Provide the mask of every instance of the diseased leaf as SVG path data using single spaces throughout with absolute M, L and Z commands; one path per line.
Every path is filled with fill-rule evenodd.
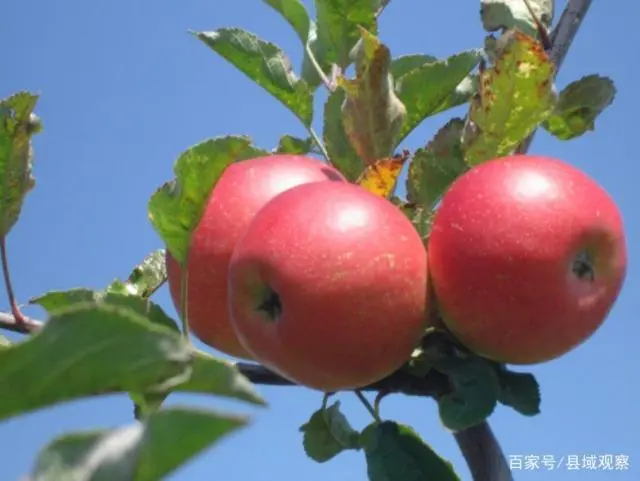
M 112 480 L 153 481 L 163 479 L 189 460 L 201 453 L 228 434 L 247 424 L 247 418 L 191 407 L 172 407 L 154 413 L 142 422 L 113 429 L 78 432 L 61 435 L 39 452 L 29 477 L 29 481 L 93 481 Z
M 106 300 L 93 300 L 74 304 L 56 311 L 38 332 L 25 341 L 0 351 L 0 420 L 63 402 L 96 395 L 118 392 L 140 392 L 170 389 L 189 378 L 192 355 L 188 344 L 173 330 L 149 320 L 134 309 Z M 142 300 L 134 297 L 124 297 L 129 302 Z
M 466 129 L 463 144 L 465 152 L 465 161 L 472 166 L 491 159 L 508 155 L 549 116 L 556 102 L 556 97 L 553 87 L 554 65 L 537 41 L 517 31 L 508 31 L 501 39 L 500 55 L 493 66 L 481 73 L 479 93 L 470 102 L 468 130 Z
M 528 416 L 533 416 L 540 413 L 540 407 L 541 399 L 540 388 L 536 379 L 532 374 L 515 372 L 503 369 L 498 372 L 500 385 L 499 402 L 514 409 L 521 414 Z
M 481 358 L 471 358 L 467 360 L 455 362 L 451 368 L 445 371 L 452 387 L 452 392 L 441 397 L 438 401 L 439 412 L 441 420 L 445 427 L 455 431 L 463 430 L 478 424 L 492 414 L 497 404 L 500 390 L 498 378 L 493 366 Z
M 368 480 L 373 481 L 424 481 L 428 480 L 441 481 L 461 481 L 451 463 L 438 455 L 429 445 L 425 443 L 413 429 L 408 426 L 391 421 L 385 421 L 381 423 L 373 423 L 366 427 L 361 436 L 361 442 L 364 447 L 367 464 Z
M 278 147 L 273 152 L 278 153 L 295 154 L 302 155 L 307 154 L 311 151 L 314 144 L 312 138 L 303 139 L 289 135 L 285 135 L 280 138 Z
M 457 87 L 470 73 L 478 64 L 482 56 L 481 50 L 475 49 L 458 53 L 445 60 L 425 63 L 401 76 L 395 81 L 395 91 L 399 99 L 405 106 L 407 110 L 406 120 L 402 126 L 396 144 L 396 146 L 426 118 L 447 108 L 447 101 L 455 92 Z
M 377 31 L 376 13 L 381 4 L 380 0 L 314 0 L 317 18 L 316 22 L 310 27 L 309 36 L 309 46 L 325 75 L 329 73 L 331 65 L 335 64 L 345 70 L 352 62 L 350 56 L 351 52 L 360 38 L 360 27 L 376 35 Z M 313 89 L 320 84 L 320 78 L 310 59 L 305 53 L 301 76 Z
M 290 61 L 281 49 L 274 44 L 261 39 L 254 34 L 238 28 L 224 28 L 209 32 L 197 32 L 196 36 L 208 46 L 224 58 L 286 106 L 307 126 L 311 124 L 313 117 L 313 98 L 311 89 L 305 81 L 298 78 L 292 69 Z
M 467 169 L 464 159 L 464 154 L 462 150 L 462 134 L 465 124 L 464 120 L 457 118 L 453 118 L 442 127 L 424 149 L 416 151 L 411 162 L 407 179 L 407 196 L 410 201 L 418 204 L 428 210 L 434 207 L 435 203 L 446 191 L 453 181 Z
M 357 180 L 364 170 L 364 164 L 353 148 L 345 132 L 342 120 L 342 113 L 341 109 L 345 99 L 345 91 L 341 89 L 337 89 L 329 95 L 324 107 L 323 141 L 332 162 L 345 177 L 352 182 Z
M 303 3 L 299 0 L 262 0 L 268 5 L 278 12 L 289 24 L 294 30 L 298 36 L 302 44 L 305 45 L 308 39 L 311 22 L 309 15 Z
M 552 113 L 543 124 L 544 128 L 556 137 L 562 140 L 568 140 L 582 135 L 588 131 L 593 131 L 595 127 L 595 121 L 598 115 L 608 107 L 614 100 L 616 93 L 615 85 L 610 78 L 597 75 L 589 75 L 571 83 L 560 92 L 559 99 Z
M 360 186 L 377 195 L 387 198 L 391 195 L 395 188 L 397 180 L 405 163 L 409 157 L 409 151 L 387 158 L 381 159 L 372 164 L 367 167 L 357 182 Z
M 201 218 L 212 190 L 225 169 L 233 162 L 261 156 L 268 155 L 266 151 L 253 146 L 249 138 L 245 136 L 227 136 L 206 140 L 190 148 L 179 157 L 174 166 L 175 179 L 162 185 L 151 197 L 148 208 L 150 221 L 173 257 L 181 264 L 185 262 L 191 235 Z
M 359 449 L 359 433 L 352 428 L 346 418 L 339 409 L 340 403 L 336 402 L 331 406 L 317 410 L 311 417 L 308 422 L 301 426 L 299 430 L 303 433 L 303 444 L 306 454 L 315 461 L 321 463 L 328 461 L 343 451 L 350 449 Z
M 33 111 L 40 96 L 26 92 L 20 92 L 0 101 L 0 176 L 1 180 L 0 185 L 0 238 L 8 234 L 19 218 L 26 195 L 35 187 L 35 180 L 32 174 L 33 149 L 31 141 L 32 136 L 41 130 L 40 121 Z
M 506 30 L 516 28 L 529 36 L 536 37 L 538 32 L 536 24 L 524 0 L 481 0 L 481 9 L 480 11 L 483 27 L 487 32 L 493 32 L 502 29 Z M 546 29 L 550 28 L 553 19 L 554 11 L 554 0 L 528 0 L 529 3 L 536 17 Z
M 345 131 L 354 149 L 365 164 L 370 165 L 380 159 L 391 156 L 397 143 L 397 137 L 406 115 L 406 109 L 393 90 L 391 77 L 389 73 L 390 51 L 376 37 L 362 29 L 363 42 L 356 65 L 356 79 L 349 79 L 342 77 L 338 79 L 339 86 L 345 90 L 346 96 L 342 108 L 342 119 Z

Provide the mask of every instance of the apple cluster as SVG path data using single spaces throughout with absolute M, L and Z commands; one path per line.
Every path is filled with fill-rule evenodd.
M 388 200 L 346 180 L 340 172 L 324 162 L 310 157 L 284 154 L 239 161 L 228 167 L 215 185 L 202 218 L 192 236 L 188 264 L 187 319 L 192 333 L 209 346 L 235 357 L 254 360 L 299 384 L 327 392 L 359 388 L 388 376 L 408 361 L 432 321 L 431 306 L 434 302 L 447 329 L 468 349 L 495 362 L 530 364 L 552 360 L 576 348 L 601 326 L 619 294 L 626 274 L 627 255 L 621 214 L 609 194 L 584 172 L 557 159 L 528 155 L 505 156 L 473 167 L 452 183 L 440 200 L 426 241 L 405 214 Z M 179 310 L 182 268 L 167 252 L 167 268 L 171 297 Z

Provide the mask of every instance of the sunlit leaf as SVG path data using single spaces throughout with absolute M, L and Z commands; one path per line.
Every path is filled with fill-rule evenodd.
M 373 193 L 382 197 L 389 197 L 395 188 L 397 180 L 405 163 L 409 157 L 409 152 L 404 152 L 391 157 L 380 159 L 367 167 L 357 182 L 360 186 Z

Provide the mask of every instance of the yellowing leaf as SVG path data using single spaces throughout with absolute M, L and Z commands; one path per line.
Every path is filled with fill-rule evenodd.
M 492 67 L 483 71 L 480 76 L 479 92 L 471 101 L 469 115 L 469 128 L 465 134 L 463 145 L 466 163 L 472 166 L 494 158 L 509 154 L 549 116 L 555 105 L 557 97 L 553 89 L 553 80 L 555 68 L 551 60 L 538 41 L 518 31 L 510 30 L 498 42 L 497 48 L 499 55 Z
M 368 166 L 357 181 L 360 186 L 373 193 L 382 197 L 388 197 L 393 191 L 403 166 L 409 158 L 409 152 L 405 150 L 402 154 L 398 154 L 392 157 L 383 158 Z

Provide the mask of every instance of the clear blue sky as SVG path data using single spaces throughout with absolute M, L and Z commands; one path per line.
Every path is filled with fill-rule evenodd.
M 8 239 L 15 287 L 20 302 L 49 290 L 85 286 L 102 288 L 115 277 L 122 277 L 149 252 L 161 246 L 146 217 L 147 199 L 157 186 L 172 177 L 173 161 L 184 149 L 208 137 L 228 133 L 249 134 L 260 147 L 272 148 L 282 133 L 305 135 L 301 126 L 287 110 L 186 31 L 241 25 L 282 46 L 299 66 L 302 51 L 296 37 L 278 15 L 258 0 L 97 2 L 33 0 L 29 2 L 4 2 L 0 19 L 0 98 L 24 88 L 43 93 L 37 110 L 46 128 L 35 140 L 37 187 L 28 198 L 20 221 Z M 624 290 L 604 327 L 581 348 L 559 360 L 532 368 L 543 389 L 542 414 L 528 419 L 500 406 L 490 421 L 507 454 L 550 456 L 622 454 L 630 456 L 631 471 L 570 472 L 564 466 L 555 471 L 515 472 L 516 479 L 638 480 L 640 469 L 638 359 L 638 293 L 640 286 L 636 249 L 640 242 L 640 220 L 637 214 L 637 145 L 638 87 L 639 3 L 631 1 L 595 1 L 559 77 L 559 87 L 590 72 L 613 76 L 620 94 L 598 122 L 596 132 L 565 144 L 540 132 L 531 151 L 560 157 L 588 172 L 613 194 L 625 218 L 631 261 Z M 259 388 L 271 407 L 262 411 L 208 397 L 173 396 L 169 403 L 186 402 L 255 414 L 252 426 L 228 438 L 171 477 L 173 481 L 227 480 L 366 480 L 365 463 L 361 453 L 346 453 L 321 466 L 305 458 L 298 428 L 319 405 L 321 394 L 298 388 Z M 394 0 L 381 20 L 381 35 L 395 55 L 420 52 L 443 56 L 482 45 L 477 1 L 442 2 Z M 131 404 L 125 395 L 63 405 L 0 424 L 0 462 L 3 480 L 15 480 L 27 471 L 38 449 L 63 431 L 120 425 L 131 422 Z M 397 394 L 383 403 L 383 416 L 411 424 L 445 456 L 451 458 L 465 479 L 470 478 L 453 438 L 439 424 L 435 405 L 430 399 L 409 399 Z M 407 139 L 405 146 L 412 149 L 427 141 L 451 112 L 427 122 Z M 352 395 L 342 395 L 343 406 L 354 425 L 362 428 L 370 419 Z M 174 316 L 166 287 L 154 298 Z M 8 307 L 5 295 L 1 293 L 0 309 Z

